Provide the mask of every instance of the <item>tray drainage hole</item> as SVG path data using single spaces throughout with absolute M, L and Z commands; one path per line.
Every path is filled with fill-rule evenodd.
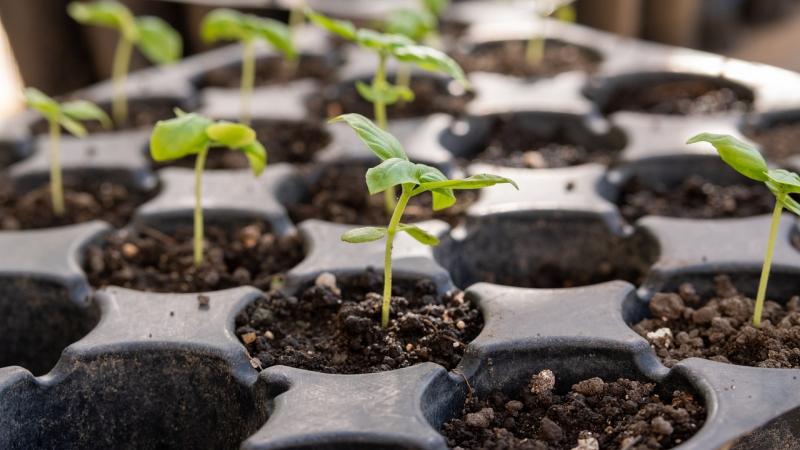
M 55 366 L 63 350 L 89 333 L 99 321 L 100 313 L 96 305 L 81 306 L 72 301 L 66 289 L 62 286 L 41 280 L 32 280 L 24 277 L 0 279 L 0 327 L 3 331 L 0 335 L 0 367 L 13 366 L 20 366 L 30 371 L 35 375 L 43 375 Z
M 638 285 L 658 255 L 658 244 L 651 235 L 638 231 L 630 236 L 622 237 L 612 234 L 600 217 L 580 215 L 535 217 L 529 216 L 516 216 L 486 217 L 470 225 L 463 239 L 447 239 L 434 250 L 436 258 L 450 273 L 456 285 L 465 288 L 476 282 L 487 282 L 518 287 L 552 288 L 575 287 L 613 280 L 625 280 Z
M 253 386 L 245 386 L 233 376 L 229 361 L 186 352 L 131 348 L 121 354 L 105 354 L 94 358 L 75 361 L 69 366 L 70 373 L 56 383 L 44 385 L 26 392 L 22 389 L 5 397 L 0 407 L 0 428 L 4 431 L 0 438 L 0 448 L 80 448 L 91 449 L 116 448 L 121 445 L 136 448 L 238 449 L 239 444 L 267 421 L 266 391 L 259 382 Z

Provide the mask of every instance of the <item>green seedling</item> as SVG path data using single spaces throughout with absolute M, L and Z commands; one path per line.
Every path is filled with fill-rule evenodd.
M 65 212 L 62 176 L 60 160 L 60 142 L 61 126 L 75 137 L 85 137 L 87 131 L 80 121 L 98 120 L 105 128 L 111 128 L 111 120 L 103 110 L 91 102 L 81 100 L 64 102 L 60 104 L 50 97 L 35 88 L 27 88 L 24 92 L 27 105 L 42 114 L 49 124 L 50 154 L 50 175 L 51 201 L 54 214 L 61 217 Z
M 800 204 L 789 195 L 800 193 L 800 177 L 796 173 L 781 169 L 769 169 L 764 158 L 754 147 L 731 136 L 707 133 L 701 133 L 689 139 L 687 143 L 706 142 L 712 144 L 719 154 L 723 161 L 735 170 L 746 177 L 758 181 L 763 182 L 776 198 L 776 202 L 772 217 L 768 236 L 767 247 L 758 288 L 753 319 L 753 324 L 756 328 L 760 327 L 767 286 L 771 267 L 781 214 L 784 208 L 800 216 Z
M 575 22 L 576 18 L 576 14 L 572 4 L 574 0 L 534 0 L 536 12 L 539 17 L 543 19 L 551 17 L 555 17 L 564 22 Z M 538 65 L 542 60 L 544 56 L 545 44 L 543 33 L 536 33 L 528 41 L 526 49 L 526 62 L 530 65 Z
M 450 180 L 438 169 L 426 165 L 411 162 L 397 139 L 389 133 L 377 126 L 367 118 L 357 114 L 345 114 L 332 120 L 336 122 L 343 121 L 353 128 L 358 136 L 382 162 L 366 172 L 366 182 L 370 195 L 393 189 L 398 185 L 401 189 L 401 195 L 392 213 L 388 227 L 364 227 L 347 231 L 340 237 L 343 241 L 354 243 L 365 243 L 385 238 L 384 271 L 384 283 L 381 324 L 384 328 L 388 325 L 392 287 L 392 254 L 394 238 L 398 232 L 404 232 L 422 244 L 432 246 L 438 245 L 438 239 L 419 227 L 401 222 L 404 211 L 410 199 L 427 192 L 431 193 L 433 202 L 432 206 L 434 211 L 445 209 L 455 204 L 456 200 L 453 190 L 478 189 L 502 183 L 507 183 L 517 187 L 516 183 L 508 178 L 487 174 L 481 174 L 458 180 Z
M 128 110 L 125 87 L 132 51 L 134 46 L 149 60 L 157 64 L 166 64 L 180 59 L 182 52 L 182 42 L 180 34 L 165 21 L 157 17 L 150 16 L 134 17 L 128 8 L 118 2 L 111 0 L 102 0 L 89 3 L 73 2 L 68 5 L 68 13 L 73 19 L 82 24 L 113 28 L 121 34 L 114 54 L 112 66 L 112 84 L 113 90 L 112 115 L 116 124 L 120 125 L 127 121 Z
M 291 61 L 295 60 L 296 55 L 289 27 L 278 21 L 249 14 L 244 14 L 234 10 L 222 8 L 212 11 L 204 17 L 201 27 L 202 39 L 210 43 L 222 40 L 241 42 L 243 50 L 241 73 L 241 112 L 240 121 L 244 124 L 250 124 L 250 107 L 255 75 L 255 41 L 260 40 L 265 41 Z
M 387 126 L 386 106 L 394 104 L 401 100 L 408 102 L 413 101 L 414 93 L 409 87 L 393 85 L 386 80 L 386 61 L 391 57 L 402 63 L 412 64 L 424 70 L 442 73 L 451 76 L 469 90 L 470 85 L 461 67 L 451 58 L 439 50 L 417 44 L 408 37 L 396 34 L 382 33 L 373 30 L 356 28 L 352 22 L 329 18 L 308 9 L 306 13 L 311 22 L 326 30 L 377 54 L 379 59 L 371 85 L 357 81 L 356 88 L 361 96 L 374 105 L 374 119 L 380 128 L 385 130 Z M 396 203 L 394 189 L 386 189 L 384 198 L 387 212 L 390 213 L 395 210 Z
M 152 158 L 156 161 L 172 161 L 191 155 L 196 155 L 195 170 L 194 246 L 193 253 L 195 266 L 201 266 L 203 259 L 203 220 L 201 199 L 202 195 L 202 174 L 208 151 L 213 148 L 226 148 L 244 153 L 255 176 L 259 176 L 267 165 L 267 154 L 265 148 L 257 141 L 255 131 L 246 125 L 221 121 L 215 121 L 194 113 L 185 113 L 176 109 L 176 118 L 157 122 L 150 139 L 150 150 Z

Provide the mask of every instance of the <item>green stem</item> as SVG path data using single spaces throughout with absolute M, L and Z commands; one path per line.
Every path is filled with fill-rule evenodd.
M 530 66 L 534 66 L 539 64 L 542 60 L 544 56 L 544 44 L 545 42 L 542 36 L 536 35 L 538 36 L 533 37 L 528 41 L 526 51 L 526 61 Z
M 783 202 L 784 196 L 776 197 L 776 204 L 772 216 L 766 252 L 762 269 L 756 300 L 755 308 L 753 318 L 753 326 L 760 329 L 761 319 L 766 292 L 774 251 L 775 244 L 777 239 L 778 228 L 783 207 Z
M 304 24 L 305 20 L 305 15 L 304 11 L 305 7 L 305 2 L 302 3 L 291 9 L 289 14 L 288 23 L 292 35 L 292 39 L 296 38 L 297 30 Z
M 410 88 L 411 82 L 411 67 L 407 64 L 401 64 L 398 68 L 396 79 L 396 85 L 399 87 Z M 401 98 L 399 101 L 400 105 L 404 103 L 404 100 Z
M 60 161 L 60 126 L 58 122 L 54 120 L 49 120 L 50 142 L 50 171 L 51 199 L 53 211 L 56 216 L 63 216 L 65 212 L 65 208 L 63 194 L 63 188 L 62 175 Z
M 204 228 L 202 210 L 202 188 L 201 184 L 202 178 L 202 174 L 207 154 L 209 149 L 206 147 L 197 154 L 195 166 L 195 198 L 194 221 L 194 263 L 197 268 L 203 263 L 203 244 Z
M 117 44 L 113 60 L 112 71 L 112 87 L 113 91 L 112 110 L 112 114 L 115 122 L 118 127 L 127 122 L 128 108 L 125 89 L 127 75 L 128 71 L 133 47 L 133 43 L 121 35 Z
M 245 40 L 243 43 L 243 52 L 241 82 L 241 115 L 240 120 L 242 124 L 250 125 L 250 110 L 251 98 L 254 84 L 255 74 L 255 57 L 253 40 Z
M 386 238 L 386 243 L 384 265 L 384 286 L 381 319 L 381 324 L 384 328 L 388 326 L 389 319 L 392 288 L 392 254 L 394 238 L 398 230 L 399 224 L 407 204 L 411 196 L 411 189 L 403 186 L 400 199 L 397 203 L 388 226 Z
M 387 128 L 386 105 L 382 96 L 386 88 L 386 65 L 387 55 L 383 53 L 379 53 L 379 62 L 372 84 L 373 92 L 377 95 L 374 104 L 374 112 L 375 120 L 380 128 L 386 130 Z M 384 193 L 384 203 L 387 214 L 392 214 L 396 205 L 395 192 L 394 188 L 388 188 Z

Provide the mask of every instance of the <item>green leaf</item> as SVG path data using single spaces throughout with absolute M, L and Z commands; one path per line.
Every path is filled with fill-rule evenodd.
M 253 15 L 244 15 L 245 23 L 252 34 L 266 41 L 275 48 L 291 59 L 297 56 L 292 41 L 291 32 L 288 26 L 274 19 L 264 18 Z
M 444 53 L 436 49 L 430 47 L 419 45 L 400 45 L 391 47 L 391 54 L 399 61 L 413 64 L 424 70 L 443 73 L 453 78 L 458 81 L 467 88 L 471 87 L 462 68 L 451 58 Z
M 452 189 L 444 187 L 430 190 L 433 202 L 432 207 L 434 211 L 442 210 L 450 207 L 456 203 L 456 198 Z M 439 169 L 422 164 L 418 164 L 420 172 L 418 182 L 420 184 L 447 181 L 448 179 Z M 426 191 L 416 193 L 412 191 L 412 197 Z
M 380 96 L 375 91 L 372 86 L 358 79 L 355 83 L 356 90 L 361 96 L 364 99 L 371 103 L 375 103 Z
M 404 46 L 413 45 L 414 41 L 407 37 L 399 34 L 382 33 L 368 29 L 357 29 L 355 40 L 362 47 L 373 49 L 379 52 L 391 53 L 393 48 L 397 46 Z
M 477 174 L 464 179 L 426 182 L 422 183 L 418 187 L 414 189 L 413 193 L 421 193 L 430 190 L 445 188 L 459 190 L 480 189 L 486 187 L 504 183 L 511 184 L 518 190 L 518 185 L 512 180 L 508 178 L 489 174 Z
M 396 158 L 391 158 L 384 161 L 377 166 L 367 170 L 366 177 L 366 181 L 370 194 L 375 194 L 381 192 L 394 186 L 410 183 L 417 184 L 419 181 L 419 170 L 418 165 L 411 162 L 406 159 Z
M 39 90 L 35 88 L 26 88 L 24 91 L 24 95 L 28 106 L 39 112 L 47 118 L 51 120 L 57 120 L 60 113 L 60 106 L 56 101 Z
M 379 100 L 381 100 L 387 105 L 391 105 L 397 103 L 398 100 L 402 99 L 403 101 L 410 102 L 414 100 L 414 94 L 412 90 L 405 86 L 399 86 L 387 84 L 385 85 L 383 90 L 375 90 L 372 86 L 361 81 L 359 79 L 354 83 L 358 92 L 363 98 L 369 102 L 374 103 Z
M 246 146 L 254 142 L 256 138 L 256 132 L 248 126 L 236 123 L 221 121 L 207 127 L 205 131 L 209 138 L 216 143 L 235 149 Z
M 346 232 L 341 235 L 341 240 L 350 243 L 363 243 L 375 241 L 383 238 L 387 233 L 387 229 L 384 227 L 363 227 L 346 231 Z
M 69 4 L 67 9 L 68 13 L 73 19 L 82 24 L 110 27 L 119 30 L 129 41 L 134 41 L 138 38 L 137 29 L 135 25 L 133 16 L 126 6 L 118 2 L 109 0 L 102 0 L 89 3 L 76 1 Z
M 214 122 L 194 113 L 188 113 L 172 119 L 157 122 L 151 135 L 150 146 L 151 155 L 155 161 L 166 161 L 178 159 L 188 155 L 198 153 L 209 145 L 210 140 L 205 130 Z
M 237 41 L 246 39 L 248 36 L 248 32 L 244 25 L 243 13 L 227 8 L 219 8 L 211 11 L 203 18 L 201 25 L 201 36 L 204 41 L 208 43 L 212 43 L 221 40 L 232 40 Z
M 407 37 L 416 42 L 422 42 L 428 34 L 436 28 L 437 22 L 436 16 L 427 10 L 399 9 L 390 13 L 387 23 L 386 32 L 393 34 L 399 34 Z
M 136 25 L 139 37 L 136 43 L 138 49 L 152 62 L 158 64 L 165 64 L 173 62 L 181 58 L 182 52 L 182 39 L 180 34 L 165 21 L 157 17 L 141 17 L 136 19 Z
M 795 200 L 789 196 L 785 196 L 783 202 L 782 202 L 785 208 L 797 215 L 800 216 L 800 204 Z
M 423 7 L 429 12 L 435 16 L 440 16 L 449 5 L 451 0 L 422 0 Z
M 63 127 L 71 134 L 77 137 L 84 137 L 87 133 L 85 127 L 77 121 L 71 118 L 64 115 L 61 115 L 58 119 L 58 123 Z
M 266 150 L 261 143 L 257 141 L 254 141 L 249 144 L 238 149 L 239 150 L 244 152 L 250 165 L 252 171 L 255 176 L 260 176 L 267 164 L 267 154 Z
M 754 148 L 730 135 L 726 135 L 707 133 L 701 133 L 689 139 L 686 144 L 701 142 L 707 142 L 713 145 L 723 160 L 730 166 L 738 172 L 747 177 L 759 181 L 766 181 L 768 168 L 766 162 L 759 152 Z
M 772 169 L 767 172 L 767 176 L 769 180 L 778 185 L 783 192 L 800 192 L 800 177 L 798 174 L 782 169 Z
M 554 13 L 554 15 L 558 20 L 569 23 L 573 23 L 576 22 L 577 16 L 575 8 L 571 4 L 567 4 L 557 8 Z
M 401 224 L 397 225 L 399 230 L 408 234 L 413 238 L 419 242 L 425 245 L 431 246 L 435 246 L 439 244 L 439 239 L 435 236 L 420 228 L 414 225 L 405 224 Z
M 65 102 L 61 106 L 62 113 L 72 119 L 81 121 L 94 120 L 99 121 L 104 128 L 108 129 L 112 127 L 112 123 L 110 118 L 101 108 L 94 104 L 94 103 L 82 100 Z
M 333 19 L 308 9 L 306 11 L 306 15 L 311 22 L 320 27 L 349 41 L 356 41 L 357 30 L 353 23 L 348 21 Z
M 367 146 L 370 150 L 382 160 L 387 160 L 393 158 L 409 160 L 399 141 L 393 135 L 382 129 L 365 117 L 359 114 L 347 114 L 341 115 L 331 120 L 332 123 L 337 122 L 345 122 L 355 131 L 358 136 Z

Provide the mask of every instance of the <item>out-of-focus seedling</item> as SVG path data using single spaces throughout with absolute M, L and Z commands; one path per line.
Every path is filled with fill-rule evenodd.
M 401 219 L 409 199 L 430 191 L 433 201 L 432 206 L 434 211 L 445 209 L 456 203 L 455 190 L 478 189 L 502 183 L 508 183 L 516 187 L 516 183 L 508 178 L 487 174 L 481 174 L 458 180 L 450 180 L 438 169 L 426 165 L 411 162 L 397 139 L 389 133 L 378 127 L 368 119 L 358 114 L 345 114 L 332 120 L 347 122 L 359 137 L 382 162 L 375 167 L 369 169 L 366 174 L 366 183 L 370 194 L 376 194 L 400 186 L 401 195 L 392 213 L 388 227 L 362 227 L 345 232 L 342 236 L 342 240 L 352 243 L 364 243 L 386 238 L 384 261 L 384 285 L 381 321 L 383 327 L 388 326 L 392 288 L 392 253 L 394 238 L 398 232 L 405 232 L 422 244 L 432 246 L 438 245 L 439 239 L 417 226 L 402 223 Z
M 60 160 L 60 140 L 61 126 L 71 134 L 77 137 L 83 137 L 88 133 L 80 121 L 98 120 L 106 128 L 111 128 L 111 120 L 103 110 L 91 102 L 81 100 L 64 102 L 60 104 L 37 89 L 28 87 L 24 92 L 27 105 L 42 114 L 49 124 L 50 152 L 49 158 L 50 162 L 50 175 L 51 201 L 54 214 L 61 217 L 65 212 L 62 176 Z
M 689 139 L 687 143 L 707 142 L 713 145 L 725 163 L 741 174 L 751 179 L 764 183 L 776 198 L 776 202 L 772 217 L 767 243 L 767 247 L 758 288 L 753 318 L 753 324 L 756 328 L 760 327 L 762 314 L 778 230 L 781 214 L 784 208 L 800 216 L 800 204 L 789 195 L 800 193 L 800 177 L 796 173 L 781 169 L 769 169 L 764 159 L 758 150 L 732 136 L 707 133 L 701 133 Z
M 120 34 L 113 60 L 112 71 L 112 82 L 113 90 L 112 113 L 115 123 L 119 126 L 127 120 L 128 112 L 125 84 L 133 48 L 135 45 L 143 55 L 155 64 L 165 64 L 175 61 L 182 56 L 182 40 L 180 34 L 165 21 L 157 17 L 150 16 L 134 17 L 128 8 L 114 0 L 102 0 L 88 3 L 74 1 L 68 5 L 68 13 L 73 19 L 82 24 L 109 27 L 117 30 Z
M 255 176 L 259 176 L 267 165 L 267 154 L 265 148 L 257 141 L 255 131 L 246 125 L 221 121 L 215 121 L 194 113 L 185 113 L 176 109 L 176 118 L 157 122 L 150 139 L 150 150 L 152 158 L 156 161 L 167 161 L 176 160 L 191 155 L 196 155 L 195 170 L 194 246 L 193 253 L 195 266 L 201 266 L 203 259 L 203 245 L 202 184 L 202 173 L 208 152 L 211 148 L 226 148 L 244 153 Z
M 575 0 L 534 0 L 534 5 L 537 14 L 540 18 L 545 19 L 553 16 L 564 22 L 575 22 L 576 18 L 576 14 L 572 4 Z M 545 45 L 544 31 L 540 31 L 532 36 L 527 43 L 526 52 L 526 62 L 530 65 L 536 65 L 540 63 L 544 57 Z M 545 22 L 541 22 L 543 27 Z
M 274 48 L 285 55 L 288 60 L 295 61 L 296 55 L 290 30 L 287 26 L 278 21 L 249 14 L 244 14 L 234 10 L 223 8 L 212 11 L 204 17 L 201 27 L 202 36 L 205 41 L 211 43 L 221 40 L 239 41 L 243 49 L 241 72 L 241 110 L 240 121 L 245 124 L 250 124 L 250 111 L 251 99 L 255 77 L 255 42 L 260 39 L 268 43 Z

